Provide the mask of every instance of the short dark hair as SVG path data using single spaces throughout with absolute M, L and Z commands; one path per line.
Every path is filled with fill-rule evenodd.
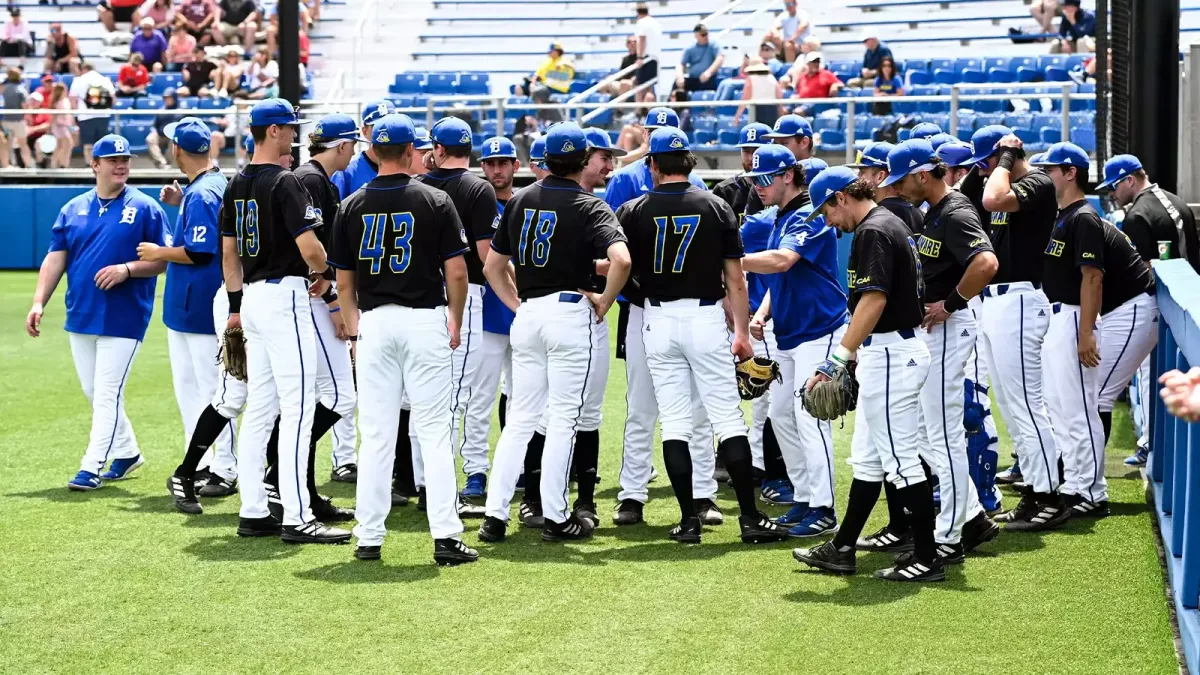
M 929 171 L 937 180 L 942 180 L 949 171 L 950 167 L 939 159 L 934 165 L 932 169 Z
M 654 154 L 648 157 L 657 167 L 659 172 L 664 175 L 689 175 L 698 163 L 694 154 L 687 150 L 683 151 Z
M 438 143 L 437 145 L 441 145 L 445 150 L 446 154 L 450 157 L 457 158 L 467 158 L 471 156 L 472 146 L 468 145 L 457 145 L 451 146 Z
M 799 164 L 795 164 L 789 171 L 791 172 L 793 185 L 804 187 L 806 192 L 806 174 L 803 166 Z
M 1139 181 L 1147 180 L 1147 175 L 1144 169 L 1137 169 L 1130 174 Z
M 267 131 L 271 125 L 262 125 L 260 126 L 251 126 L 250 129 L 252 138 L 256 146 L 264 142 L 267 136 Z
M 861 201 L 874 200 L 876 195 L 875 188 L 868 182 L 862 179 L 857 179 L 843 190 L 850 198 Z
M 579 151 L 565 155 L 547 155 L 545 158 L 545 164 L 550 173 L 559 177 L 565 177 L 582 172 L 587 161 L 588 155 L 586 151 Z
M 635 11 L 638 16 L 645 16 L 649 14 L 649 8 L 645 6 L 638 6 Z
M 407 142 L 406 144 L 390 145 L 373 144 L 371 147 L 378 159 L 388 161 L 398 161 L 406 154 L 407 150 L 412 144 Z
M 694 33 L 704 32 L 706 33 L 708 29 L 703 23 L 697 23 L 693 30 Z

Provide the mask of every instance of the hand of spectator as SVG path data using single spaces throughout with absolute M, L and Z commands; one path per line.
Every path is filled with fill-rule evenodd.
M 1200 374 L 1200 368 L 1193 367 L 1187 374 L 1175 369 L 1166 373 L 1159 378 L 1159 382 L 1164 385 L 1160 393 L 1169 413 L 1189 422 L 1200 421 Z
M 705 83 L 709 81 L 712 76 L 710 72 L 706 71 L 699 76 L 700 81 Z

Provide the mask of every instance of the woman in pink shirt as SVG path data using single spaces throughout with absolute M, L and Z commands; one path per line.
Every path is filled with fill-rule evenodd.
M 33 53 L 33 40 L 29 24 L 22 19 L 20 7 L 11 6 L 9 10 L 10 19 L 4 23 L 0 35 L 0 57 L 11 57 L 24 58 Z
M 197 39 L 185 30 L 186 22 L 182 16 L 176 16 L 175 25 L 170 37 L 165 58 L 168 71 L 177 72 L 182 70 L 183 64 L 194 61 L 194 52 L 197 45 Z
M 73 147 L 73 132 L 76 130 L 74 116 L 69 114 L 52 115 L 50 130 L 56 141 L 56 146 L 51 158 L 51 167 L 56 168 L 69 168 L 71 154 Z M 61 82 L 56 82 L 51 89 L 50 108 L 57 110 L 71 110 L 73 106 L 65 84 Z

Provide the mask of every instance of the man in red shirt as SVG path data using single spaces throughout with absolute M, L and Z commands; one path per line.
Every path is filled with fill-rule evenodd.
M 32 113 L 25 116 L 26 130 L 26 142 L 29 148 L 33 149 L 36 160 L 40 168 L 47 168 L 49 161 L 48 156 L 37 148 L 36 141 L 49 132 L 51 121 L 51 115 Z M 32 110 L 48 107 L 49 96 L 43 97 L 40 93 L 35 91 L 29 98 L 26 107 Z
M 799 75 L 796 88 L 798 98 L 827 98 L 835 96 L 843 85 L 836 75 L 823 67 L 821 52 L 810 52 L 805 59 L 805 70 Z
M 118 75 L 117 92 L 119 97 L 132 97 L 145 95 L 147 86 L 149 82 L 149 73 L 143 62 L 142 54 L 136 52 L 131 54 L 129 62 L 120 68 Z

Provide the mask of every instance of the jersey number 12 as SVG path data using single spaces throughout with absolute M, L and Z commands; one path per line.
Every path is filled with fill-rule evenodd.
M 682 272 L 687 252 L 691 244 L 701 217 L 697 215 L 671 216 L 671 228 L 674 234 L 682 236 L 679 242 L 671 269 L 672 274 Z M 668 220 L 666 216 L 654 217 L 656 228 L 654 252 L 654 274 L 663 274 L 664 259 L 667 246 Z
M 391 271 L 398 274 L 406 272 L 411 260 L 411 243 L 414 227 L 414 219 L 411 212 L 389 214 L 363 214 L 363 232 L 361 242 L 359 259 L 370 262 L 369 270 L 371 274 L 380 274 L 384 257 L 388 258 L 388 264 Z M 388 257 L 385 249 L 384 242 L 390 216 L 390 231 L 395 235 L 391 247 L 393 254 Z
M 538 267 L 543 267 L 548 262 L 551 244 L 550 239 L 553 235 L 557 220 L 557 214 L 553 211 L 540 211 L 532 209 L 525 209 L 518 248 L 518 264 L 523 265 L 530 263 Z

